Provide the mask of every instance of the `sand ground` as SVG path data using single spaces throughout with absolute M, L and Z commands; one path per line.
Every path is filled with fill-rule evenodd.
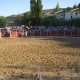
M 80 80 L 80 38 L 74 38 L 66 37 L 68 38 L 62 37 L 49 37 L 41 38 L 37 37 L 35 38 L 1 38 L 0 41 L 0 80 L 36 80 L 37 78 L 37 76 L 38 72 L 41 79 L 42 80 Z M 38 69 L 39 67 L 39 71 Z

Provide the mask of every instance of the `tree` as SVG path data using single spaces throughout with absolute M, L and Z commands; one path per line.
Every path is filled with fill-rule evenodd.
M 24 15 L 19 18 L 19 24 L 22 25 L 30 26 L 30 12 L 26 12 L 28 13 L 24 13 Z
M 42 14 L 42 0 L 31 0 L 30 2 L 30 6 L 31 18 L 31 25 L 34 26 L 39 26 L 40 24 L 40 22 Z
M 80 2 L 78 5 L 79 9 L 80 7 Z
M 59 11 L 60 9 L 59 2 L 58 4 L 57 2 L 56 9 L 54 10 Z
M 66 10 L 70 11 L 72 8 L 71 7 L 67 7 Z
M 47 26 L 57 26 L 57 20 L 56 16 L 52 15 L 54 16 L 50 16 L 44 17 L 42 25 Z
M 77 5 L 74 5 L 73 8 L 77 8 Z
M 66 12 L 66 8 L 64 8 L 63 11 Z
M 37 6 L 36 7 L 37 11 L 36 9 L 37 13 L 36 16 L 37 14 L 37 26 L 41 25 L 40 24 L 40 22 L 42 15 L 42 0 L 37 0 Z
M 34 26 L 36 25 L 36 2 L 37 4 L 36 0 L 31 0 L 30 3 L 30 7 L 31 19 L 31 25 Z
M 6 18 L 2 16 L 0 18 L 0 28 L 6 27 L 7 22 L 8 22 Z

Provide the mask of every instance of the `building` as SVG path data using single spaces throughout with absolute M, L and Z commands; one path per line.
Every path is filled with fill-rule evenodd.
M 53 13 L 57 18 L 65 18 L 65 14 L 63 10 Z
M 58 18 L 65 18 L 67 20 L 73 19 L 80 18 L 80 8 L 75 8 L 77 9 L 73 9 L 69 11 L 65 11 L 65 13 L 62 9 L 62 11 L 55 12 L 54 15 Z

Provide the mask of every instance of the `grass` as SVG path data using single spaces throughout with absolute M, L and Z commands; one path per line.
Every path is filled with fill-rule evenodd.
M 18 76 L 17 78 L 23 77 L 23 78 L 27 77 L 24 75 L 32 76 L 30 75 L 35 76 L 33 75 L 37 74 L 37 68 L 39 65 L 41 72 L 41 74 L 44 76 L 48 76 L 46 77 L 53 76 L 51 77 L 55 76 L 59 76 L 72 77 L 79 77 L 80 75 L 80 38 L 68 38 L 68 37 L 66 38 L 62 37 L 64 38 L 56 37 L 53 37 L 49 38 L 12 38 L 14 39 L 8 38 L 1 38 L 0 41 L 0 75 L 2 76 L 9 77 L 9 79 L 8 80 L 17 80 L 13 78 L 16 76 Z M 10 78 L 11 76 L 11 79 Z

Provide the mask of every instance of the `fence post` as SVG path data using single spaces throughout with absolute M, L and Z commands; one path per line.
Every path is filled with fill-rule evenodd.
M 33 38 L 34 36 L 34 30 L 33 32 Z
M 79 31 L 78 33 L 78 38 L 79 36 Z
M 31 29 L 30 31 L 30 37 L 31 35 Z
M 0 39 L 2 36 L 1 35 L 1 31 L 0 34 Z
M 51 35 L 51 30 L 50 32 L 50 37 Z
M 16 30 L 16 37 L 18 37 L 18 34 Z
M 40 32 L 40 37 L 41 35 L 41 30 Z
M 0 39 L 1 37 L 1 31 L 0 33 Z
M 58 35 L 58 30 L 57 32 L 57 37 Z
M 11 29 L 10 31 L 10 39 L 11 37 Z
M 65 30 L 64 32 L 64 38 L 65 36 Z
M 48 35 L 48 30 L 47 32 L 47 37 Z
M 71 38 L 72 36 L 72 30 L 71 32 Z

